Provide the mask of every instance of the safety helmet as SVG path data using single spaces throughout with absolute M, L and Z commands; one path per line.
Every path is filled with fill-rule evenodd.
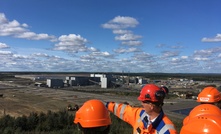
M 221 100 L 221 95 L 219 91 L 214 87 L 207 87 L 205 88 L 199 93 L 198 97 L 197 102 L 212 103 L 217 102 Z
M 163 90 L 159 87 L 154 84 L 147 84 L 141 89 L 140 96 L 139 95 L 138 100 L 143 101 L 158 102 L 162 102 L 165 96 L 165 94 L 164 90 Z
M 104 102 L 100 102 L 102 101 L 94 99 L 96 100 L 90 100 L 84 103 L 82 107 L 76 112 L 74 122 L 75 124 L 80 123 L 81 126 L 85 128 L 98 127 L 110 125 L 111 123 L 110 113 L 109 112 L 103 103 Z
M 220 116 L 221 118 L 221 111 L 217 106 L 209 104 L 201 104 L 197 106 L 192 109 L 189 114 L 183 121 L 184 126 L 186 124 L 187 124 L 188 121 L 192 118 L 194 118 L 198 116 L 207 115 L 213 115 Z
M 204 115 L 201 115 L 190 119 L 187 123 L 183 125 L 181 129 L 180 134 L 220 134 L 221 130 L 221 125 L 220 127 L 221 121 L 221 117 L 216 115 L 208 114 Z

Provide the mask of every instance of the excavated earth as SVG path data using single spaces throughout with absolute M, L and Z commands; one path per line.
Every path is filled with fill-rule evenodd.
M 0 117 L 4 115 L 8 114 L 14 117 L 16 117 L 24 115 L 28 115 L 32 112 L 40 113 L 41 112 L 46 112 L 49 110 L 53 111 L 57 111 L 66 109 L 69 104 L 73 106 L 76 104 L 80 106 L 86 101 L 90 99 L 97 99 L 101 100 L 105 102 L 109 101 L 122 102 L 127 102 L 133 106 L 141 106 L 139 101 L 138 101 L 136 96 L 124 96 L 108 93 L 92 92 L 91 90 L 96 91 L 107 91 L 107 89 L 102 89 L 98 89 L 91 87 L 89 92 L 85 92 L 86 87 L 85 90 L 82 86 L 79 90 L 70 89 L 68 90 L 60 89 L 56 89 L 41 87 L 31 86 L 23 85 L 25 86 L 15 84 L 11 82 L 0 81 Z M 198 105 L 195 100 L 179 99 L 165 99 L 165 103 L 163 107 L 165 113 L 170 117 L 179 119 L 183 119 L 186 115 L 178 113 L 172 111 L 183 109 L 192 108 L 197 105 Z M 120 89 L 108 89 L 109 90 L 122 90 Z M 128 89 L 126 92 L 130 92 Z M 81 92 L 82 89 L 84 92 Z

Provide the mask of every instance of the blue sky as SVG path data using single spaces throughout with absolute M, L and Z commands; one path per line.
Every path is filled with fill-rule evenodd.
M 148 72 L 179 73 L 221 73 L 221 6 L 221 0 L 119 0 L 40 0 L 0 0 L 0 71 L 25 71 L 76 72 L 80 71 L 87 72 Z

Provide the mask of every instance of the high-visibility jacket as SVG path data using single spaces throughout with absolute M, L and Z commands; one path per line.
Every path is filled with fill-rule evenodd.
M 171 121 L 164 113 L 162 109 L 158 117 L 152 122 L 151 123 L 148 119 L 148 115 L 143 108 L 137 108 L 129 106 L 131 105 L 117 103 L 113 102 L 109 102 L 105 104 L 107 105 L 106 106 L 110 112 L 111 112 L 124 121 L 130 124 L 133 128 L 133 134 L 177 134 L 174 124 Z

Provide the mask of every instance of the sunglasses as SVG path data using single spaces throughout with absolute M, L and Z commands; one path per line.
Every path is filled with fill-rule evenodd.
M 142 103 L 151 104 L 153 102 L 149 101 L 142 101 Z
M 165 96 L 165 92 L 161 90 L 157 91 L 155 94 L 155 98 L 158 100 L 163 99 Z M 146 94 L 145 97 L 146 99 L 150 99 L 151 101 L 151 97 L 150 94 Z

